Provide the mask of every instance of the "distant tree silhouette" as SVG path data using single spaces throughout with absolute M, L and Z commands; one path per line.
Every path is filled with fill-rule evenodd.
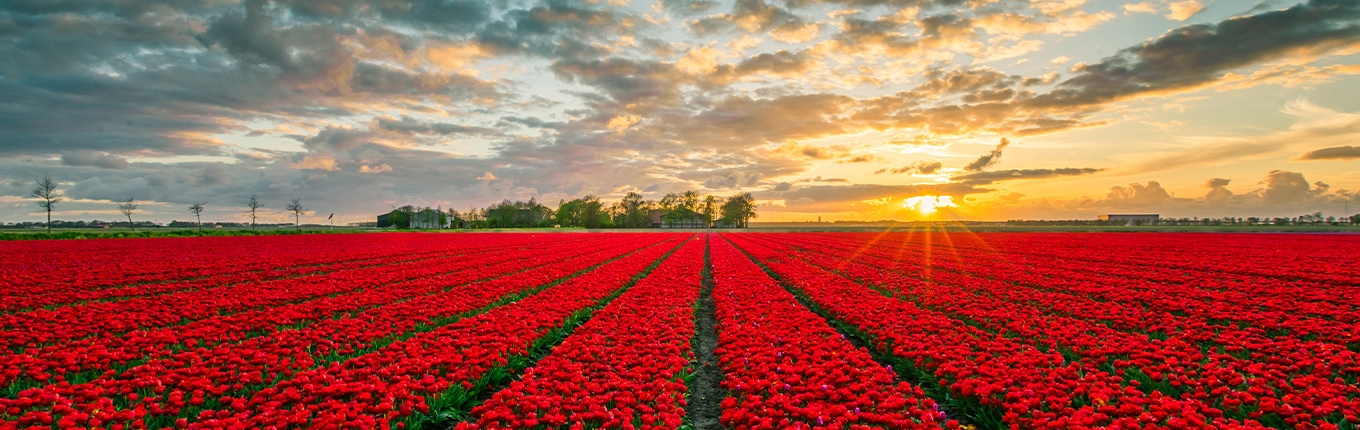
M 300 214 L 307 210 L 300 202 L 300 198 L 294 198 L 286 207 L 287 210 L 294 213 L 295 217 L 295 227 L 300 230 Z
M 738 227 L 744 228 L 748 226 L 749 220 L 757 217 L 755 210 L 755 202 L 753 197 L 748 191 L 731 196 L 726 200 L 721 209 L 724 219 Z
M 31 195 L 40 199 L 38 203 L 47 213 L 47 221 L 46 226 L 49 233 L 51 232 L 51 214 L 55 204 L 61 200 L 57 195 L 57 184 L 49 175 L 45 175 L 42 179 L 36 181 L 36 186 Z
M 128 219 L 131 229 L 135 232 L 135 224 L 133 223 L 132 216 L 133 212 L 139 207 L 134 201 L 133 198 L 129 198 L 129 199 L 118 204 L 120 212 Z
M 204 209 L 205 202 L 200 203 L 196 203 L 190 206 L 188 211 L 196 216 L 197 223 L 197 227 L 201 232 L 201 214 Z
M 247 212 L 251 218 L 251 229 L 254 230 L 256 222 L 257 214 L 258 209 L 264 206 L 258 199 L 256 195 L 251 195 L 247 203 Z

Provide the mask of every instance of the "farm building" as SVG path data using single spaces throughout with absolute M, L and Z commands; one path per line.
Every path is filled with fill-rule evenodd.
M 409 228 L 416 229 L 437 229 L 446 227 L 446 215 L 437 210 L 428 208 L 421 211 L 413 213 L 409 222 Z
M 449 227 L 448 219 L 447 215 L 435 209 L 428 208 L 417 212 L 405 212 L 399 209 L 392 212 L 377 215 L 375 227 L 382 228 L 394 227 L 399 228 L 432 229 L 445 228 Z
M 707 228 L 707 224 L 703 215 L 693 211 L 685 209 L 678 209 L 676 210 L 651 210 L 648 214 L 648 219 L 650 227 L 655 228 Z
M 1159 214 L 1108 214 L 1099 216 L 1100 221 L 1121 222 L 1127 225 L 1151 225 L 1159 223 Z

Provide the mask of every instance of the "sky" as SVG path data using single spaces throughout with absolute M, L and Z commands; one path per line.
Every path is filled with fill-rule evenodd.
M 0 222 L 41 221 L 45 216 L 29 194 L 43 174 L 58 180 L 62 197 L 53 218 L 118 220 L 117 200 L 138 201 L 137 220 L 189 220 L 188 205 L 206 202 L 203 220 L 246 222 L 245 203 L 254 194 L 265 204 L 263 222 L 291 221 L 283 207 L 295 197 L 314 212 L 305 221 L 359 222 L 402 205 L 465 209 L 532 197 L 549 205 L 589 193 L 611 202 L 632 191 L 653 199 L 686 189 L 721 196 L 750 191 L 759 202 L 757 221 L 969 219 L 1091 219 L 1106 213 L 1156 213 L 1172 217 L 1343 215 L 1360 211 L 1360 2 L 1349 0 L 437 0 L 0 0 Z

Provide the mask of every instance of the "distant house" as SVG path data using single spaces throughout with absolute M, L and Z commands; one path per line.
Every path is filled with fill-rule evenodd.
M 379 228 L 387 228 L 392 227 L 399 228 L 403 228 L 401 220 L 406 220 L 404 228 L 421 229 L 436 229 L 448 227 L 447 216 L 438 210 L 432 209 L 426 209 L 416 212 L 406 212 L 396 211 L 377 215 L 375 226 Z M 393 214 L 398 215 L 394 220 Z
M 1099 216 L 1099 220 L 1108 222 L 1123 223 L 1126 225 L 1153 225 L 1158 223 L 1160 219 L 1159 214 L 1108 214 Z
M 440 211 L 428 208 L 421 211 L 413 213 L 409 222 L 409 228 L 416 229 L 435 229 L 444 228 L 446 223 L 444 221 L 445 215 Z
M 545 222 L 546 218 L 545 214 L 534 211 L 530 209 L 518 209 L 515 216 L 514 225 L 519 226 L 537 226 Z
M 691 210 L 683 209 L 675 210 L 651 210 L 648 214 L 648 222 L 650 227 L 655 228 L 707 228 L 707 224 L 703 215 Z

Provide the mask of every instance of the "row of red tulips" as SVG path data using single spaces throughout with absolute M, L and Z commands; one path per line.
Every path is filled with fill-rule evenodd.
M 62 241 L 10 241 L 0 255 L 7 263 L 0 270 L 0 311 L 7 312 L 36 307 L 138 294 L 139 288 L 175 283 L 209 285 L 199 283 L 216 276 L 255 273 L 262 277 L 268 271 L 397 256 L 444 247 L 462 247 L 465 240 L 418 238 L 403 234 L 384 237 L 369 235 L 333 235 L 324 240 L 301 236 L 178 238 Z M 487 245 L 497 242 L 489 238 L 473 240 Z
M 347 293 L 363 286 L 433 275 L 430 263 L 452 258 L 458 258 L 469 250 L 441 253 L 436 250 L 416 257 L 398 256 L 390 259 L 339 264 L 330 271 L 306 276 L 275 279 L 262 282 L 230 284 L 160 296 L 145 297 L 112 302 L 97 302 L 83 305 L 0 316 L 0 348 L 34 347 L 61 344 L 66 341 L 92 337 L 114 337 L 135 330 L 184 324 L 207 318 L 309 301 L 330 295 Z
M 1177 331 L 1160 332 L 1162 339 L 1151 339 L 1147 332 L 1121 332 L 1094 321 L 1106 317 L 1115 304 L 1094 302 L 1077 297 L 1042 291 L 1027 291 L 1019 286 L 992 279 L 997 274 L 986 270 L 993 261 L 970 264 L 954 261 L 951 255 L 931 262 L 947 270 L 933 270 L 930 283 L 901 274 L 924 271 L 903 270 L 900 263 L 916 260 L 897 256 L 883 258 L 885 245 L 866 249 L 861 242 L 823 253 L 803 252 L 783 241 L 764 241 L 764 245 L 877 287 L 883 292 L 904 297 L 946 317 L 965 322 L 989 334 L 1016 340 L 1025 348 L 1062 352 L 1065 366 L 1078 365 L 1086 380 L 1097 376 L 1110 390 L 1067 398 L 1053 397 L 1059 403 L 1049 407 L 1074 407 L 1095 402 L 1117 411 L 1114 391 L 1142 382 L 1140 389 L 1154 396 L 1174 397 L 1201 417 L 1228 417 L 1230 422 L 1249 425 L 1284 424 L 1306 428 L 1315 423 L 1322 425 L 1354 423 L 1357 366 L 1354 353 L 1334 345 L 1291 338 L 1257 338 L 1249 346 L 1294 359 L 1252 362 L 1202 346 L 1206 341 L 1227 343 L 1229 349 L 1238 348 L 1249 333 L 1232 327 L 1211 331 L 1201 321 L 1197 328 L 1206 330 L 1199 335 L 1187 333 L 1196 326 L 1182 323 Z M 985 276 L 967 276 L 952 272 L 964 268 L 984 272 Z M 1044 314 L 1037 309 L 1064 309 L 1063 315 Z M 816 243 L 815 249 L 832 249 L 824 241 Z M 850 252 L 857 253 L 853 261 L 846 260 Z M 1135 313 L 1144 308 L 1131 306 Z
M 413 298 L 484 278 L 555 263 L 559 257 L 579 254 L 592 248 L 580 248 L 573 242 L 562 242 L 531 256 L 517 258 L 508 250 L 489 253 L 467 254 L 455 259 L 428 262 L 401 273 L 403 279 L 390 279 L 386 284 L 359 276 L 350 276 L 342 281 L 353 287 L 351 291 L 272 308 L 254 309 L 230 315 L 219 315 L 170 327 L 149 327 L 114 336 L 95 336 L 73 341 L 30 348 L 20 353 L 7 353 L 0 357 L 0 386 L 8 386 L 6 398 L 21 390 L 45 383 L 73 382 L 79 383 L 112 370 L 127 368 L 130 364 L 168 356 L 189 348 L 208 348 L 224 342 L 240 342 L 284 328 L 297 328 L 310 322 Z
M 359 356 L 295 374 L 285 380 L 226 405 L 204 410 L 186 420 L 190 428 L 291 427 L 336 428 L 365 428 L 419 425 L 442 425 L 455 414 L 464 413 L 481 392 L 509 378 L 514 369 L 527 366 L 530 354 L 547 347 L 622 291 L 637 276 L 674 249 L 685 236 L 668 235 L 655 244 L 515 302 L 413 336 Z
M 694 305 L 700 291 L 701 273 L 705 263 L 705 240 L 691 240 L 627 292 L 596 313 L 590 321 L 580 327 L 548 356 L 527 371 L 521 380 L 513 383 L 473 410 L 475 421 L 459 425 L 458 429 L 527 428 L 574 428 L 675 429 L 682 425 L 685 414 L 686 378 L 692 370 L 690 343 L 695 334 Z
M 801 305 L 745 255 L 725 240 L 715 237 L 710 248 L 718 331 L 717 355 L 724 375 L 721 385 L 729 394 L 722 404 L 722 424 L 729 428 L 941 428 L 950 423 L 945 413 L 918 387 L 895 381 L 896 374 L 875 362 L 866 350 L 856 348 L 819 317 Z
M 31 314 L 20 318 L 40 317 L 54 309 L 86 305 L 92 302 L 115 302 L 157 296 L 162 297 L 179 293 L 226 287 L 234 285 L 308 276 L 338 271 L 449 256 L 454 254 L 473 255 L 496 251 L 505 245 L 526 244 L 526 239 L 479 237 L 460 241 L 432 239 L 428 246 L 417 248 L 392 245 L 382 246 L 366 243 L 336 249 L 306 250 L 295 259 L 289 257 L 293 252 L 274 252 L 252 264 L 242 264 L 242 260 L 230 260 L 237 257 L 247 259 L 256 257 L 251 255 L 239 256 L 239 250 L 194 250 L 194 254 L 213 257 L 193 259 L 219 262 L 221 267 L 201 267 L 197 270 L 184 273 L 162 273 L 155 277 L 145 274 L 137 282 L 80 290 L 51 292 L 45 288 L 30 288 L 31 293 L 13 297 L 5 303 L 1 314 Z M 208 252 L 221 252 L 229 255 L 221 256 Z M 219 269 L 215 273 L 204 270 Z
M 890 258 L 871 251 L 863 252 L 850 268 L 838 252 L 804 254 L 809 261 L 824 267 L 838 266 L 841 273 L 873 285 L 927 287 L 931 284 L 957 286 L 992 299 L 999 304 L 959 304 L 960 308 L 995 308 L 1002 305 L 1026 308 L 1057 317 L 1077 319 L 1135 335 L 1195 345 L 1206 355 L 1213 346 L 1228 350 L 1265 365 L 1274 357 L 1290 357 L 1290 362 L 1312 369 L 1310 362 L 1329 359 L 1334 365 L 1312 371 L 1325 377 L 1344 377 L 1347 370 L 1335 366 L 1354 362 L 1355 352 L 1346 352 L 1347 345 L 1357 345 L 1360 340 L 1360 325 L 1353 317 L 1332 319 L 1303 317 L 1272 310 L 1262 310 L 1260 305 L 1234 305 L 1228 300 L 1219 301 L 1209 298 L 1197 303 L 1189 297 L 1208 293 L 1191 285 L 1142 281 L 1121 275 L 1134 269 L 1088 264 L 1094 271 L 1086 274 L 1056 270 L 1057 265 L 1013 264 L 980 255 L 961 255 L 962 261 L 936 261 L 935 266 L 946 270 L 935 270 L 929 284 L 910 274 L 919 271 L 911 266 L 911 259 Z M 840 248 L 825 241 L 818 241 L 816 249 L 849 251 L 858 247 L 854 242 Z M 1257 286 L 1271 283 L 1272 279 L 1259 279 L 1245 285 Z M 1298 303 L 1294 308 L 1307 308 L 1310 303 Z
M 63 417 L 90 417 L 100 421 L 153 419 L 180 416 L 216 404 L 231 405 L 263 386 L 301 371 L 379 348 L 423 328 L 427 330 L 448 323 L 499 301 L 509 300 L 537 285 L 545 284 L 653 242 L 641 237 L 614 244 L 582 247 L 574 243 L 557 244 L 556 251 L 517 260 L 508 255 L 458 262 L 462 269 L 453 275 L 411 280 L 369 288 L 350 297 L 340 296 L 325 299 L 315 311 L 279 312 L 271 316 L 288 315 L 295 318 L 283 321 L 262 314 L 256 322 L 281 329 L 260 337 L 214 344 L 201 343 L 184 351 L 144 356 L 150 361 L 121 372 L 109 372 L 88 383 L 72 385 L 61 383 L 19 393 L 19 397 L 7 405 L 34 420 L 47 420 L 52 412 Z M 217 333 L 228 336 L 238 333 L 227 328 Z M 188 393 L 194 395 L 185 401 L 181 398 Z

